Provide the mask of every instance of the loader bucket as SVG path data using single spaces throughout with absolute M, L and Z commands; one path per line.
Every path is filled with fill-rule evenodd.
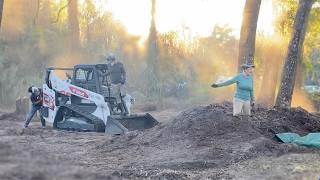
M 120 116 L 114 116 L 108 120 L 106 127 L 106 133 L 111 134 L 122 134 L 128 131 L 139 130 L 141 130 L 151 128 L 158 124 L 159 122 L 155 119 L 148 113 L 147 114 L 141 115 Z
M 128 132 L 128 129 L 125 127 L 117 120 L 112 117 L 108 117 L 107 123 L 106 124 L 105 133 L 113 135 L 126 134 L 124 133 Z

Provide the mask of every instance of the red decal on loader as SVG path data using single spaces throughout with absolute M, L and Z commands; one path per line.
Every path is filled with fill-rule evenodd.
M 53 97 L 48 95 L 44 93 L 43 94 L 43 105 L 47 105 L 46 106 L 50 108 L 48 109 L 54 110 L 55 106 L 54 103 L 55 105 L 54 98 Z
M 76 88 L 74 87 L 69 87 L 69 88 L 71 91 L 73 93 L 83 97 L 88 98 L 88 94 L 84 91 Z
M 66 96 L 71 96 L 71 94 L 70 93 L 63 90 L 58 92 Z
M 49 105 L 50 101 L 50 99 L 48 95 L 44 93 L 43 94 L 43 104 L 45 105 Z

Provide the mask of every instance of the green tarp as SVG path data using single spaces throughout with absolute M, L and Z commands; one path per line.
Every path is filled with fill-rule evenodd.
M 280 133 L 275 135 L 278 140 L 285 143 L 294 143 L 296 144 L 305 146 L 310 147 L 320 148 L 320 133 L 311 133 L 305 136 L 301 137 L 298 134 L 294 133 Z

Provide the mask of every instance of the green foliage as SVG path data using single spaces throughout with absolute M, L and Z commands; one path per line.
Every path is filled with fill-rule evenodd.
M 274 8 L 277 8 L 279 14 L 278 15 L 275 21 L 275 31 L 286 37 L 290 37 L 293 25 L 296 12 L 298 5 L 298 1 L 296 0 L 276 0 L 278 1 L 274 1 Z
M 320 50 L 320 20 L 319 22 L 320 16 L 320 6 L 319 2 L 315 2 L 311 11 L 308 23 L 308 26 L 304 43 L 303 58 L 303 74 L 305 78 L 305 81 L 314 81 L 314 77 L 320 72 L 317 63 L 318 65 L 320 61 L 319 56 L 314 55 Z M 291 37 L 292 29 L 296 11 L 297 11 L 298 1 L 296 0 L 279 0 L 275 1 L 275 5 L 278 9 L 279 14 L 275 22 L 276 32 L 280 33 L 284 37 L 288 39 Z
M 128 34 L 123 26 L 113 18 L 110 13 L 99 11 L 95 6 L 93 0 L 84 0 L 79 6 L 80 47 L 76 61 L 71 60 L 67 47 L 68 41 L 67 11 L 66 7 L 68 0 L 47 1 L 47 6 L 42 0 L 38 17 L 34 17 L 34 11 L 29 11 L 27 6 L 21 6 L 24 13 L 21 18 L 23 24 L 22 33 L 16 34 L 6 31 L 1 34 L 0 45 L 0 100 L 2 104 L 13 105 L 16 97 L 27 95 L 26 90 L 29 85 L 42 85 L 45 66 L 71 66 L 75 63 L 104 63 L 103 55 L 112 52 L 124 63 L 128 74 L 128 88 L 133 95 L 138 94 L 145 98 L 148 93 L 145 72 L 147 65 L 146 48 L 141 43 L 141 39 Z M 238 41 L 233 34 L 233 29 L 227 26 L 216 26 L 208 37 L 185 39 L 177 32 L 170 32 L 158 35 L 158 46 L 159 50 L 158 61 L 159 75 L 152 86 L 157 93 L 156 98 L 169 97 L 193 97 L 189 99 L 206 99 L 212 92 L 208 85 L 222 76 L 227 77 L 233 76 L 237 71 L 236 67 L 238 48 Z M 309 28 L 310 32 L 307 33 L 304 66 L 309 78 L 318 76 L 313 72 L 320 72 L 319 59 L 319 22 L 319 8 L 315 7 L 312 12 Z M 297 3 L 293 0 L 280 0 L 281 15 L 277 21 L 277 31 L 284 35 L 289 36 Z M 257 47 L 255 59 L 258 66 L 264 67 L 269 57 L 264 50 L 277 42 L 268 43 L 266 38 L 260 37 L 257 41 Z M 224 89 L 215 91 L 221 94 L 227 94 Z M 258 71 L 257 75 L 262 76 L 264 71 Z M 44 18 L 46 14 L 49 14 L 48 19 Z M 16 6 L 12 1 L 11 7 Z M 56 62 L 64 62 L 60 64 Z
M 19 20 L 23 24 L 18 24 L 15 22 L 11 22 L 15 28 L 23 32 L 18 34 L 6 30 L 2 32 L 0 42 L 0 103 L 12 106 L 15 99 L 20 96 L 27 96 L 26 88 L 31 85 L 41 86 L 43 82 L 43 77 L 46 66 L 71 66 L 75 63 L 69 58 L 67 46 L 68 42 L 67 11 L 68 0 L 48 1 L 47 5 L 44 0 L 42 0 L 39 9 L 39 13 L 37 17 L 34 16 L 34 10 L 29 11 L 30 6 L 21 6 L 21 9 L 10 13 L 16 14 L 15 18 Z M 91 0 L 86 0 L 79 8 L 79 14 L 81 41 L 81 49 L 79 50 L 80 58 L 77 62 L 93 63 L 99 61 L 99 57 L 109 52 L 115 52 L 121 60 L 123 60 L 130 70 L 128 72 L 129 76 L 138 72 L 138 65 L 133 62 L 142 58 L 134 53 L 140 53 L 138 49 L 138 43 L 139 39 L 128 35 L 125 30 L 118 22 L 114 21 L 110 13 L 101 13 L 96 10 Z M 4 23 L 5 25 L 12 21 L 11 17 L 5 15 Z M 17 6 L 14 1 L 8 1 L 7 7 Z M 36 3 L 38 1 L 30 1 L 30 3 Z M 65 64 L 56 63 L 61 61 Z M 35 4 L 31 7 L 38 7 Z M 43 18 L 48 15 L 47 19 Z M 131 49 L 128 47 L 136 47 Z
M 218 76 L 233 76 L 235 72 L 235 63 L 236 61 L 238 41 L 232 36 L 233 30 L 227 26 L 215 26 L 210 36 L 186 41 L 190 42 L 185 44 L 186 40 L 180 38 L 178 32 L 170 32 L 160 35 L 159 39 L 160 43 L 160 83 L 162 87 L 162 95 L 169 95 L 179 97 L 184 96 L 197 98 L 201 98 L 210 94 L 209 84 L 213 81 L 218 79 Z M 201 93 L 201 97 L 197 96 Z

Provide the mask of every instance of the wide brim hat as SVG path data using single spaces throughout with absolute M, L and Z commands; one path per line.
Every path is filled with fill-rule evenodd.
M 255 68 L 255 65 L 248 63 L 244 63 L 246 64 L 242 64 L 241 67 L 243 69 L 251 68 Z

